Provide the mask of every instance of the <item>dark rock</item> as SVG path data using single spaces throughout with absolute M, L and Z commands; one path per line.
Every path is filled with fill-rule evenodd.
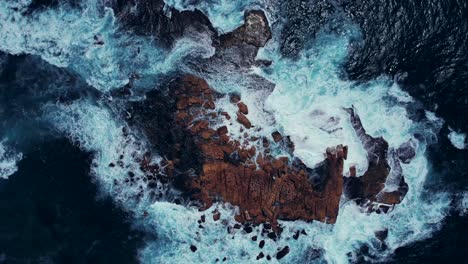
M 281 134 L 277 131 L 276 131 L 272 133 L 272 137 L 275 142 L 277 143 L 281 141 L 282 141 L 283 138 Z
M 271 239 L 275 239 L 273 240 L 277 239 L 277 234 L 274 232 L 269 232 L 267 236 Z
M 389 151 L 388 143 L 381 137 L 375 138 L 367 134 L 363 126 L 359 117 L 355 112 L 354 108 L 345 109 L 350 115 L 351 123 L 367 154 L 368 158 L 368 168 L 362 177 L 350 177 L 345 180 L 345 194 L 349 199 L 353 199 L 362 205 L 368 207 L 368 201 L 392 205 L 400 203 L 406 194 L 409 187 L 405 182 L 401 172 L 401 167 L 396 153 L 393 149 Z M 399 182 L 398 190 L 390 193 L 383 191 L 388 178 L 394 182 Z M 390 163 L 394 171 L 391 171 Z
M 298 240 L 300 233 L 301 232 L 297 231 L 296 232 L 293 236 L 294 239 L 297 240 Z
M 188 11 L 181 11 L 171 8 L 165 8 L 165 4 L 163 0 L 130 0 L 128 1 L 112 1 L 110 5 L 123 25 L 139 35 L 151 35 L 163 46 L 169 48 L 173 45 L 176 40 L 184 36 L 191 37 L 195 33 L 202 34 L 206 34 L 212 38 L 216 43 L 217 39 L 217 33 L 206 16 L 200 10 Z M 167 11 L 170 15 L 166 15 Z
M 380 240 L 382 243 L 388 236 L 388 229 L 383 229 L 385 230 L 380 230 L 375 232 L 375 234 L 376 238 Z
M 197 251 L 197 247 L 193 245 L 192 246 L 191 244 L 190 249 L 192 252 L 196 252 Z
M 276 257 L 278 260 L 283 258 L 285 256 L 290 252 L 289 246 L 287 246 L 285 247 L 279 251 L 276 255 Z
M 410 141 L 404 143 L 396 150 L 399 160 L 403 163 L 408 164 L 415 156 L 416 155 L 415 150 L 416 147 L 414 142 L 410 140 Z
M 263 252 L 260 252 L 256 258 L 256 260 L 262 259 L 264 256 Z

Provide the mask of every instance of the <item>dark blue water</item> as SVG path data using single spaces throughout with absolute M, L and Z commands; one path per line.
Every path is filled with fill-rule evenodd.
M 143 234 L 133 229 L 128 215 L 123 211 L 109 198 L 100 196 L 97 187 L 89 175 L 90 157 L 89 153 L 84 153 L 64 139 L 54 139 L 46 141 L 39 142 L 30 147 L 25 154 L 25 158 L 19 164 L 19 170 L 8 180 L 0 180 L 0 209 L 1 213 L 0 222 L 0 263 L 137 263 L 137 249 L 142 246 Z

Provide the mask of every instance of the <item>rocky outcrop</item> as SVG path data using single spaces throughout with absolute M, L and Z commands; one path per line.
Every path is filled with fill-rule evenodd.
M 163 87 L 148 93 L 146 101 L 133 103 L 128 111 L 132 117 L 131 123 L 141 128 L 156 151 L 167 160 L 161 168 L 143 168 L 153 171 L 180 191 L 185 199 L 198 201 L 201 209 L 208 208 L 213 202 L 224 201 L 239 207 L 238 221 L 256 223 L 270 222 L 276 225 L 277 220 L 315 220 L 334 223 L 338 214 L 340 198 L 344 187 L 346 196 L 371 209 L 376 204 L 388 206 L 399 203 L 407 192 L 407 186 L 401 174 L 400 162 L 408 163 L 415 154 L 411 144 L 402 145 L 398 150 L 389 149 L 387 142 L 382 138 L 374 138 L 367 134 L 353 109 L 348 109 L 353 127 L 367 152 L 369 161 L 368 171 L 362 177 L 356 177 L 355 168 L 351 172 L 351 177 L 343 178 L 343 162 L 347 155 L 347 147 L 337 146 L 324 150 L 324 161 L 315 168 L 309 168 L 298 158 L 276 157 L 271 155 L 271 146 L 282 146 L 292 154 L 294 145 L 290 138 L 274 131 L 269 138 L 254 138 L 248 132 L 260 128 L 249 119 L 249 110 L 239 95 L 231 95 L 230 101 L 239 108 L 235 115 L 217 111 L 216 103 L 218 98 L 229 95 L 220 94 L 211 89 L 204 80 L 190 75 L 176 78 Z M 264 46 L 271 37 L 271 31 L 266 17 L 262 11 L 246 11 L 244 24 L 232 32 L 219 36 L 205 16 L 198 11 L 179 12 L 171 9 L 172 16 L 167 17 L 160 1 L 141 1 L 151 7 L 136 18 L 123 6 L 118 13 L 120 18 L 130 24 L 143 22 L 154 27 L 155 35 L 164 35 L 169 44 L 186 34 L 197 32 L 209 33 L 216 51 L 212 57 L 196 60 L 190 67 L 203 70 L 205 74 L 235 72 L 234 76 L 243 76 L 242 85 L 271 92 L 273 85 L 260 77 L 249 73 L 251 66 L 259 64 L 255 59 L 259 48 Z M 227 120 L 241 124 L 242 139 L 232 137 L 228 127 L 218 125 Z M 389 182 L 397 187 L 389 190 Z
M 355 168 L 351 168 L 350 177 L 343 177 L 343 163 L 347 156 L 348 148 L 341 146 L 331 147 L 324 151 L 324 161 L 312 169 L 296 158 L 290 159 L 284 156 L 275 157 L 270 154 L 274 146 L 284 148 L 293 156 L 294 145 L 288 137 L 276 131 L 267 137 L 260 138 L 251 136 L 249 132 L 259 129 L 249 118 L 249 109 L 240 96 L 220 94 L 211 89 L 205 81 L 192 75 L 188 75 L 170 81 L 167 87 L 149 93 L 146 100 L 142 102 L 135 102 L 131 110 L 134 124 L 142 128 L 150 142 L 166 160 L 161 168 L 143 168 L 147 170 L 152 169 L 182 193 L 183 199 L 197 201 L 202 210 L 208 208 L 215 202 L 226 202 L 239 207 L 239 213 L 235 219 L 243 223 L 271 223 L 274 230 L 278 220 L 315 220 L 331 223 L 335 222 L 338 214 L 340 199 L 343 192 L 347 198 L 353 200 L 370 211 L 386 211 L 393 205 L 400 203 L 409 188 L 402 177 L 400 162 L 408 162 L 412 155 L 411 144 L 404 144 L 397 150 L 390 149 L 384 138 L 375 138 L 367 134 L 358 116 L 353 109 L 348 109 L 352 124 L 368 155 L 368 169 L 362 176 L 357 177 Z M 230 102 L 238 107 L 235 119 L 218 108 L 215 103 L 224 96 L 230 96 Z M 236 132 L 222 124 L 236 121 L 242 125 L 243 138 L 231 137 Z M 214 212 L 213 219 L 220 219 L 219 212 Z
M 192 35 L 197 33 L 206 34 L 214 41 L 218 38 L 218 34 L 207 17 L 200 10 L 188 11 L 182 11 L 166 6 L 163 0 L 130 0 L 126 1 L 114 0 L 107 4 L 112 8 L 123 25 L 132 30 L 136 33 L 142 35 L 152 35 L 158 43 L 164 47 L 170 48 L 176 40 L 184 36 Z
M 277 142 L 292 152 L 294 146 L 286 136 L 276 133 L 270 138 L 256 138 L 248 135 L 255 125 L 245 126 L 245 141 L 240 142 L 231 138 L 229 129 L 225 126 L 219 125 L 224 120 L 229 119 L 229 115 L 218 111 L 216 107 L 216 99 L 226 95 L 218 94 L 209 87 L 205 81 L 194 76 L 185 76 L 172 82 L 168 90 L 151 92 L 144 103 L 137 102 L 131 109 L 134 125 L 141 127 L 151 142 L 167 160 L 164 175 L 173 175 L 169 178 L 187 199 L 199 201 L 202 209 L 208 208 L 214 202 L 223 201 L 239 207 L 239 215 L 235 218 L 242 223 L 271 223 L 274 230 L 278 219 L 287 220 L 315 220 L 331 223 L 336 222 L 343 185 L 343 163 L 347 153 L 347 147 L 337 146 L 324 150 L 324 168 L 319 176 L 321 180 L 319 185 L 311 180 L 313 172 L 298 159 L 291 160 L 286 157 L 272 157 L 270 148 Z M 238 98 L 232 101 L 239 109 L 237 113 L 250 123 L 248 116 L 248 107 Z M 244 122 L 240 120 L 231 119 L 231 122 Z M 173 111 L 172 116 L 167 113 Z M 170 116 L 171 120 L 165 119 Z
M 213 63 L 217 65 L 227 65 L 228 67 L 247 68 L 259 62 L 255 61 L 259 48 L 263 47 L 272 36 L 268 21 L 265 15 L 262 11 L 253 10 L 253 11 L 246 12 L 243 25 L 231 32 L 220 36 L 220 45 L 217 47 L 215 55 L 210 59 L 210 63 Z
M 351 168 L 350 177 L 345 179 L 345 193 L 349 199 L 352 199 L 363 205 L 369 206 L 369 209 L 375 209 L 373 205 L 378 204 L 377 207 L 387 211 L 389 206 L 400 203 L 406 194 L 409 187 L 404 180 L 401 170 L 400 161 L 409 162 L 413 155 L 414 149 L 412 151 L 410 144 L 406 144 L 399 148 L 400 151 L 390 150 L 387 142 L 381 137 L 375 138 L 366 133 L 359 117 L 355 112 L 354 108 L 349 108 L 345 109 L 350 115 L 350 121 L 367 154 L 368 160 L 368 170 L 360 177 L 356 177 L 356 173 L 355 168 Z M 390 191 L 386 186 L 392 184 L 393 190 Z
M 221 46 L 225 47 L 225 48 L 233 46 L 240 46 L 246 44 L 254 46 L 258 48 L 265 46 L 266 43 L 272 36 L 268 21 L 265 15 L 262 11 L 254 10 L 246 13 L 244 25 L 238 28 L 233 31 L 221 36 Z
M 277 219 L 290 220 L 316 220 L 334 223 L 338 214 L 338 208 L 343 186 L 342 177 L 343 161 L 346 157 L 347 148 L 340 146 L 326 150 L 327 169 L 324 176 L 324 185 L 321 191 L 316 190 L 309 180 L 309 169 L 299 160 L 291 161 L 285 157 L 274 157 L 268 154 L 268 148 L 260 150 L 231 139 L 227 128 L 223 125 L 216 130 L 210 127 L 210 123 L 218 123 L 224 116 L 210 111 L 215 103 L 214 99 L 221 96 L 209 88 L 206 82 L 193 76 L 186 76 L 181 80 L 181 85 L 175 92 L 178 109 L 176 116 L 176 121 L 179 126 L 186 129 L 193 137 L 203 156 L 202 173 L 188 180 L 186 187 L 195 199 L 203 201 L 205 208 L 210 206 L 213 202 L 220 201 L 228 202 L 239 207 L 240 213 L 237 218 L 241 222 L 263 223 L 267 222 L 276 223 Z M 238 120 L 248 130 L 252 125 L 245 126 L 245 122 L 251 123 L 241 111 L 248 112 L 247 108 L 244 104 L 239 110 L 237 114 L 243 118 Z M 255 142 L 260 139 L 250 139 Z

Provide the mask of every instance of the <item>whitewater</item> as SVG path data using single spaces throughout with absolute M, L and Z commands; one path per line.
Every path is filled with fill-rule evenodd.
M 134 72 L 140 76 L 135 89 L 145 91 L 154 88 L 162 76 L 182 69 L 189 73 L 204 77 L 213 88 L 222 93 L 239 92 L 249 108 L 251 121 L 264 127 L 254 136 L 268 136 L 275 130 L 290 136 L 296 147 L 293 153 L 311 168 L 324 159 L 324 149 L 341 144 L 349 146 L 349 156 L 345 163 L 345 177 L 351 166 L 356 166 L 359 177 L 367 170 L 367 156 L 343 108 L 355 107 L 368 134 L 374 137 L 383 136 L 392 150 L 409 141 L 416 142 L 416 157 L 408 164 L 402 164 L 403 175 L 410 188 L 404 200 L 387 214 L 367 213 L 352 202 L 342 202 L 336 224 L 330 225 L 319 222 L 280 221 L 284 229 L 278 240 L 265 239 L 264 255 L 274 256 L 278 249 L 288 245 L 292 251 L 279 261 L 274 258 L 270 262 L 293 263 L 348 263 L 357 259 L 359 250 L 367 244 L 371 261 L 381 261 L 390 256 L 396 248 L 427 238 L 439 229 L 450 208 L 452 200 L 450 193 L 441 192 L 427 196 L 423 187 L 431 168 L 426 152 L 427 145 L 433 143 L 443 121 L 427 110 L 424 121 L 411 120 L 405 108 L 414 100 L 386 75 L 365 83 L 351 82 L 344 77 L 342 68 L 352 41 L 360 38 L 359 28 L 345 20 L 331 22 L 333 30 L 323 28 L 295 60 L 281 57 L 277 40 L 282 21 L 276 19 L 270 6 L 263 8 L 273 26 L 273 39 L 258 53 L 258 58 L 273 61 L 270 67 L 252 67 L 246 75 L 258 75 L 276 85 L 272 93 L 250 89 L 250 84 L 238 82 L 243 76 L 211 76 L 181 66 L 188 55 L 206 59 L 215 52 L 208 40 L 200 41 L 199 37 L 179 39 L 171 50 L 163 49 L 149 37 L 136 36 L 122 29 L 112 10 L 99 2 L 87 1 L 78 10 L 67 5 L 54 9 L 41 10 L 27 16 L 23 11 L 31 1 L 18 1 L 4 1 L 0 3 L 0 50 L 7 53 L 35 55 L 54 66 L 68 70 L 79 76 L 102 95 L 97 98 L 82 98 L 66 104 L 51 100 L 41 106 L 42 118 L 84 150 L 93 153 L 91 172 L 104 195 L 109 195 L 134 216 L 134 226 L 156 235 L 156 239 L 148 240 L 139 253 L 141 263 L 210 263 L 227 257 L 227 263 L 254 263 L 259 252 L 258 243 L 250 238 L 255 235 L 261 237 L 261 226 L 246 234 L 240 230 L 231 234 L 226 234 L 226 223 L 233 223 L 237 208 L 227 204 L 215 204 L 204 212 L 189 204 L 179 205 L 170 202 L 177 193 L 158 181 L 158 189 L 165 195 L 156 202 L 139 188 L 143 183 L 138 181 L 131 187 L 119 183 L 130 171 L 142 179 L 145 172 L 141 170 L 140 163 L 145 157 L 148 144 L 144 136 L 130 128 L 120 114 L 109 93 L 129 83 Z M 242 24 L 244 12 L 252 8 L 262 8 L 268 1 L 209 1 L 201 3 L 167 0 L 167 4 L 181 10 L 201 9 L 220 32 L 229 32 Z M 13 150 L 7 150 L 0 141 L 0 177 L 6 178 L 17 170 L 16 163 L 23 156 Z M 221 212 L 222 221 L 213 221 L 209 216 L 203 229 L 198 228 L 197 220 L 203 215 L 216 210 Z M 383 248 L 375 236 L 375 232 L 388 229 L 387 248 Z M 234 116 L 236 111 L 225 98 L 218 102 L 220 109 Z M 461 136 L 454 133 L 450 138 L 455 145 L 463 147 Z M 154 153 L 150 158 L 152 164 L 162 164 L 163 158 Z M 300 229 L 308 234 L 296 240 L 291 237 Z M 108 167 L 117 160 L 121 160 L 122 166 Z M 96 45 L 96 36 L 104 40 L 104 45 Z M 190 250 L 191 244 L 196 244 L 198 249 L 194 254 Z M 141 100 L 136 96 L 129 100 Z M 60 89 L 67 89 L 66 83 Z

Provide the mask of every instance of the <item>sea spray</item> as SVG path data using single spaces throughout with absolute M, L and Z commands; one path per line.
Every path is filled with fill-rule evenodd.
M 8 179 L 8 177 L 14 174 L 18 169 L 17 164 L 23 157 L 22 153 L 17 152 L 9 147 L 8 147 L 6 143 L 7 142 L 5 139 L 0 141 L 0 179 Z
M 414 100 L 392 81 L 384 76 L 376 80 L 361 84 L 343 80 L 340 67 L 347 55 L 347 49 L 352 38 L 356 38 L 356 29 L 351 26 L 338 34 L 320 33 L 312 47 L 304 52 L 298 60 L 289 60 L 280 56 L 274 44 L 264 50 L 260 57 L 274 61 L 272 67 L 265 69 L 258 68 L 253 71 L 275 84 L 275 89 L 270 95 L 263 97 L 242 83 L 227 81 L 228 86 L 217 80 L 210 83 L 217 91 L 239 93 L 245 98 L 254 122 L 262 122 L 262 115 L 257 115 L 255 111 L 267 111 L 273 114 L 276 128 L 291 136 L 296 145 L 295 154 L 311 167 L 323 159 L 323 152 L 326 147 L 341 144 L 349 145 L 350 152 L 345 168 L 357 166 L 359 176 L 367 170 L 367 156 L 349 121 L 349 117 L 342 107 L 355 107 L 367 132 L 374 137 L 382 136 L 389 144 L 391 148 L 397 148 L 402 144 L 410 140 L 418 143 L 416 147 L 416 156 L 411 163 L 402 165 L 402 171 L 409 186 L 409 191 L 402 204 L 396 206 L 389 214 L 366 213 L 352 202 L 343 202 L 336 225 L 330 226 L 321 223 L 281 222 L 286 227 L 301 227 L 312 235 L 304 237 L 300 244 L 290 240 L 291 234 L 284 232 L 278 243 L 288 241 L 292 249 L 285 261 L 299 261 L 307 259 L 307 253 L 311 248 L 322 252 L 325 260 L 332 263 L 346 263 L 357 258 L 357 253 L 363 245 L 368 245 L 370 250 L 369 258 L 382 259 L 390 255 L 396 248 L 427 237 L 440 227 L 440 223 L 448 213 L 450 199 L 446 193 L 438 193 L 428 198 L 424 196 L 423 186 L 430 169 L 425 154 L 426 145 L 431 138 L 440 128 L 441 121 L 435 116 L 419 124 L 410 119 L 405 107 Z M 388 229 L 388 249 L 381 248 L 374 232 Z M 418 140 L 414 137 L 414 133 L 422 133 L 425 138 Z M 254 106 L 264 100 L 264 109 Z M 244 258 L 238 254 L 235 259 L 249 259 L 250 255 Z M 428 127 L 425 122 L 433 124 Z M 268 136 L 269 128 L 264 136 Z M 229 108 L 225 102 L 225 109 Z
M 184 10 L 192 10 L 198 9 L 205 13 L 209 18 L 214 27 L 221 33 L 227 33 L 242 25 L 244 17 L 244 11 L 253 5 L 255 1 L 253 0 L 240 1 L 224 0 L 220 0 L 212 1 L 214 0 L 203 1 L 181 0 L 163 0 L 167 5 L 181 11 Z
M 45 114 L 44 119 L 53 124 L 55 128 L 65 134 L 71 140 L 84 150 L 93 153 L 91 172 L 100 186 L 103 193 L 111 195 L 123 206 L 134 211 L 138 208 L 147 206 L 150 201 L 149 192 L 142 191 L 146 185 L 143 181 L 145 174 L 141 169 L 141 163 L 147 150 L 144 138 L 131 133 L 124 122 L 116 121 L 116 116 L 104 103 L 93 101 L 85 98 L 66 104 L 46 104 L 44 108 Z M 135 181 L 129 184 L 123 183 L 129 173 L 133 173 Z M 154 154 L 150 163 L 159 164 L 162 158 Z M 158 183 L 157 189 L 164 192 L 162 184 Z
M 450 132 L 448 135 L 448 137 L 453 146 L 458 149 L 465 149 L 467 144 L 466 141 L 466 135 L 463 133 L 458 133 L 450 128 L 449 127 Z
M 72 7 L 66 4 L 62 4 L 55 8 L 41 9 L 30 14 L 26 11 L 31 1 L 0 1 L 0 50 L 12 54 L 28 54 L 37 55 L 46 61 L 58 67 L 65 67 L 78 73 L 88 84 L 101 91 L 107 91 L 124 86 L 132 80 L 134 85 L 147 87 L 155 83 L 159 75 L 166 74 L 176 69 L 174 65 L 187 55 L 200 54 L 205 57 L 213 51 L 210 42 L 193 39 L 183 39 L 174 45 L 173 50 L 166 50 L 159 47 L 156 41 L 149 37 L 142 37 L 133 35 L 126 31 L 118 22 L 112 9 L 105 6 L 99 1 L 88 0 L 80 4 L 80 8 Z

